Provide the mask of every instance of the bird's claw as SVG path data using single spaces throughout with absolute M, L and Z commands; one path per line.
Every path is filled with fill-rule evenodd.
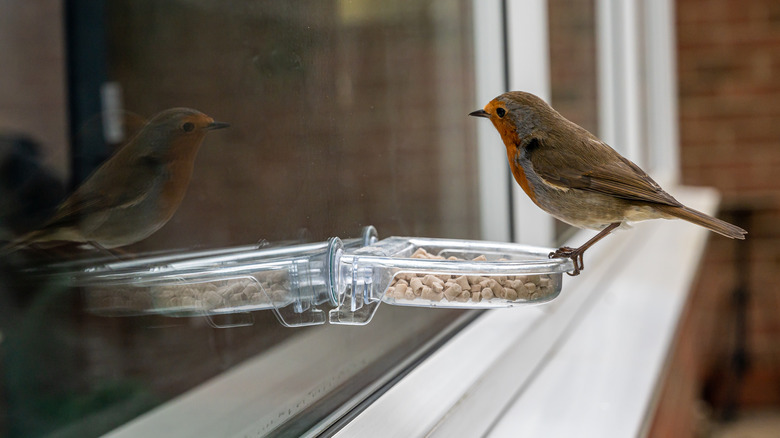
M 576 276 L 580 274 L 581 270 L 584 270 L 584 262 L 583 257 L 584 251 L 580 251 L 569 247 L 562 247 L 555 251 L 551 253 L 547 256 L 550 258 L 569 258 L 573 261 L 574 267 L 574 271 L 566 273 L 571 276 Z

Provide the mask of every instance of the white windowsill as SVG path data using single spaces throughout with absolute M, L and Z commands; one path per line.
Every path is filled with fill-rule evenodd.
M 535 308 L 494 310 L 467 327 L 337 433 L 336 437 L 438 437 L 471 436 L 507 437 L 524 436 L 569 437 L 642 436 L 646 431 L 678 323 L 709 231 L 685 222 L 657 220 L 638 224 L 631 230 L 615 233 L 586 252 L 585 269 L 579 277 L 565 279 L 562 295 L 551 304 Z M 676 187 L 671 192 L 682 202 L 703 212 L 714 213 L 719 198 L 712 190 Z M 593 235 L 579 232 L 573 245 Z

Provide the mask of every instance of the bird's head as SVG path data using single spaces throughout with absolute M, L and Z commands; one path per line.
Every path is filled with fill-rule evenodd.
M 154 116 L 142 129 L 137 138 L 146 147 L 152 148 L 156 152 L 166 154 L 192 153 L 197 149 L 208 131 L 228 127 L 227 123 L 217 122 L 212 118 L 196 110 L 188 108 L 173 108 L 161 112 Z
M 542 99 L 530 93 L 518 91 L 511 91 L 500 95 L 492 100 L 482 109 L 469 113 L 470 116 L 489 118 L 499 132 L 506 145 L 522 143 L 524 139 L 528 138 L 549 125 L 548 120 L 562 117 Z

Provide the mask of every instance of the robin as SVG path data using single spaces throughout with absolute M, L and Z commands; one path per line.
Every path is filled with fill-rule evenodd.
M 41 227 L 8 244 L 4 249 L 12 251 L 29 245 L 62 242 L 87 243 L 97 248 L 117 248 L 143 240 L 165 225 L 175 212 L 183 199 L 192 175 L 196 154 L 207 132 L 229 126 L 193 109 L 185 108 L 172 108 L 157 114 L 130 140 L 88 177 L 78 189 L 59 205 L 53 217 Z
M 588 248 L 620 226 L 631 222 L 662 218 L 666 219 L 679 218 L 704 227 L 729 238 L 745 239 L 746 230 L 687 207 L 666 192 L 638 166 L 621 155 L 588 131 L 565 118 L 539 97 L 525 92 L 514 91 L 502 94 L 491 101 L 482 109 L 469 113 L 470 116 L 489 118 L 498 131 L 505 145 L 510 168 L 516 181 L 535 204 L 548 213 L 562 221 L 577 227 L 598 230 L 598 234 L 578 248 L 563 247 L 549 254 L 550 258 L 571 258 L 574 263 L 574 271 L 569 275 L 578 275 L 584 267 L 583 254 Z

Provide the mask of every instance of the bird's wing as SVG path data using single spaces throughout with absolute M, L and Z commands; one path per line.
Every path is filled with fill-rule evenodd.
M 93 174 L 71 195 L 59 206 L 55 214 L 44 227 L 48 228 L 72 225 L 90 214 L 105 212 L 109 209 L 122 208 L 137 204 L 149 196 L 152 189 L 160 184 L 163 179 L 167 177 L 163 163 L 158 159 L 147 156 L 142 156 L 124 164 L 134 169 L 131 173 L 124 169 L 116 169 L 112 162 L 107 162 Z
M 579 153 L 575 157 L 568 149 L 563 151 L 549 147 L 542 142 L 529 157 L 535 171 L 540 177 L 556 186 L 591 191 L 629 200 L 649 202 L 674 206 L 681 206 L 679 202 L 666 192 L 638 166 L 622 156 L 605 144 L 594 139 L 584 139 L 579 148 L 573 149 Z

